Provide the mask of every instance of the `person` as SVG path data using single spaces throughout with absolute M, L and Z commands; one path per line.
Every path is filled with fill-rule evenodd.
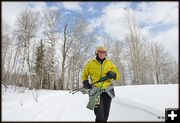
M 96 103 L 94 107 L 93 106 L 95 117 L 96 115 L 95 121 L 98 122 L 107 122 L 109 115 L 111 103 L 112 98 L 115 96 L 114 89 L 112 81 L 113 79 L 116 80 L 120 80 L 120 74 L 118 70 L 115 66 L 112 61 L 107 58 L 107 49 L 103 46 L 98 46 L 96 49 L 95 53 L 96 57 L 91 59 L 85 66 L 82 74 L 83 88 L 88 89 L 89 89 L 89 93 L 91 93 L 91 90 L 99 90 L 102 92 L 95 98 L 97 99 L 95 103 Z M 105 81 L 101 78 L 106 77 Z M 92 81 L 90 82 L 89 83 L 89 78 Z M 101 79 L 103 80 L 101 81 L 97 81 Z M 99 101 L 98 99 L 99 96 Z M 96 91 L 95 93 L 97 93 Z M 97 89 L 94 89 L 95 88 Z

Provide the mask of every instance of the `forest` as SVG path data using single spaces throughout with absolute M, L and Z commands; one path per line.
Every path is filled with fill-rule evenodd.
M 46 9 L 40 12 L 33 11 L 30 9 L 23 9 L 16 18 L 14 29 L 3 20 L 2 19 L 1 48 L 1 82 L 5 85 L 14 85 L 20 87 L 25 87 L 33 89 L 64 90 L 78 88 L 82 83 L 81 76 L 84 66 L 91 58 L 95 57 L 95 49 L 98 45 L 99 38 L 101 38 L 101 43 L 108 49 L 107 58 L 111 59 L 118 69 L 121 75 L 121 79 L 113 83 L 117 86 L 133 85 L 154 84 L 173 84 L 179 82 L 178 69 L 178 63 L 163 46 L 155 41 L 150 40 L 143 34 L 137 18 L 134 14 L 127 10 L 124 17 L 128 31 L 126 34 L 124 39 L 118 40 L 112 36 L 105 34 L 99 35 L 98 30 L 92 28 L 89 22 L 80 14 L 72 16 L 68 16 L 54 9 Z

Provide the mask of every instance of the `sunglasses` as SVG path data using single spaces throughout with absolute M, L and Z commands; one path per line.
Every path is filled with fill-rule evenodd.
M 107 52 L 105 51 L 98 51 L 98 53 L 102 53 L 105 54 Z

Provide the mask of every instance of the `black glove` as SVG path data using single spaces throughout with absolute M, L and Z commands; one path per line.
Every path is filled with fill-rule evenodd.
M 114 78 L 112 79 L 116 80 L 116 76 L 117 76 L 115 72 L 110 71 L 107 73 L 106 74 L 109 79 L 110 79 Z
M 87 89 L 91 89 L 92 87 L 92 86 L 89 82 L 88 80 L 84 80 L 83 83 L 83 88 Z

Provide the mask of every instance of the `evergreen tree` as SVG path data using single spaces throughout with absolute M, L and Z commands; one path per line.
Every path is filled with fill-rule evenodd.
M 37 47 L 35 54 L 36 54 L 35 63 L 34 70 L 36 74 L 36 84 L 34 83 L 35 84 L 35 88 L 41 88 L 39 89 L 45 88 L 45 81 L 44 77 L 45 78 L 44 76 L 46 71 L 45 68 L 46 68 L 45 65 L 45 55 L 44 44 L 42 43 L 42 39 L 40 42 L 40 46 Z

